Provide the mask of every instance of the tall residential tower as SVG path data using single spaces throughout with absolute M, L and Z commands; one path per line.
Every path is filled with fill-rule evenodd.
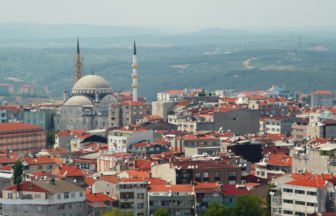
M 132 85 L 133 89 L 133 101 L 137 101 L 137 91 L 138 85 L 137 80 L 138 76 L 137 71 L 138 66 L 137 63 L 136 46 L 135 42 L 134 40 L 134 44 L 133 61 L 132 67 L 133 69 L 133 75 L 132 73 L 133 83 Z
M 77 53 L 74 57 L 74 86 L 76 82 L 84 76 L 84 71 L 83 60 L 83 56 L 80 55 L 79 42 L 79 38 L 77 38 Z

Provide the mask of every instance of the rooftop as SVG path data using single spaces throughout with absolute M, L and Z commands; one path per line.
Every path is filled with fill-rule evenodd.
M 166 192 L 170 191 L 175 192 L 193 192 L 193 188 L 189 185 L 188 184 L 184 185 L 150 185 L 148 189 L 148 192 Z
M 22 160 L 23 160 L 27 163 L 31 165 L 34 164 L 56 164 L 56 162 L 50 158 L 46 156 L 42 157 L 38 157 L 36 158 L 30 157 L 22 158 Z
M 23 132 L 20 130 L 43 130 L 43 127 L 37 126 L 19 122 L 14 122 L 16 123 L 1 123 L 0 126 L 0 132 Z
M 333 94 L 331 92 L 323 90 L 319 90 L 319 91 L 312 92 L 311 94 L 313 95 L 324 94 L 329 94 L 327 95 Z

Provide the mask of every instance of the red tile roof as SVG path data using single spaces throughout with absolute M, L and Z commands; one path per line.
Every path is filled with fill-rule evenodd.
M 196 188 L 213 188 L 220 189 L 220 186 L 216 183 L 198 183 L 193 186 Z
M 81 169 L 80 169 L 75 166 L 68 166 L 63 165 L 56 167 L 53 172 L 53 174 L 59 175 L 62 176 L 84 176 L 84 175 Z
M 276 97 L 278 98 L 266 98 L 267 101 L 271 103 L 283 102 L 287 102 L 287 100 L 286 99 L 281 97 Z
M 167 90 L 169 91 L 162 92 L 160 93 L 174 94 L 182 94 L 186 91 L 182 90 Z
M 58 154 L 56 153 L 64 154 L 69 153 L 69 151 L 65 149 L 60 147 L 57 147 L 53 149 L 49 149 L 46 151 L 50 154 Z
M 210 168 L 208 169 L 215 168 L 233 168 L 234 166 L 227 164 L 221 163 L 221 161 L 185 161 L 181 162 L 172 162 L 172 164 L 173 166 L 182 167 L 182 169 L 192 169 L 187 167 L 194 166 L 194 169 L 201 168 Z
M 274 141 L 275 140 L 286 140 L 286 136 L 282 134 L 263 134 L 263 137 L 265 137 Z
M 323 90 L 319 90 L 319 91 L 312 92 L 311 94 L 313 95 L 324 94 L 329 94 L 327 95 L 332 94 L 331 92 Z
M 8 166 L 4 166 L 0 167 L 0 171 L 11 171 L 12 167 L 11 165 L 6 165 Z
M 122 129 L 118 129 L 115 131 L 119 131 L 134 132 L 139 132 L 150 131 L 145 129 L 140 128 L 136 128 L 132 129 L 120 128 Z
M 216 138 L 210 136 L 202 135 L 198 135 L 197 137 L 194 135 L 185 135 L 187 136 L 183 136 L 182 139 L 185 140 L 216 140 Z
M 84 134 L 86 135 L 82 135 L 76 138 L 80 139 L 85 139 L 94 135 L 95 134 Z
M 44 171 L 41 171 L 33 173 L 29 174 L 32 175 L 36 177 L 39 177 L 48 175 L 52 175 L 52 173 Z
M 132 154 L 123 152 L 119 152 L 121 153 L 107 154 L 101 156 L 105 157 L 132 157 Z
M 242 189 L 236 188 L 236 185 L 223 185 L 223 195 L 226 196 L 238 196 L 247 194 L 248 195 L 250 194 L 248 190 L 246 189 Z
M 93 177 L 85 177 L 85 184 L 89 186 L 92 186 L 96 180 L 96 179 L 91 178 Z
M 138 178 L 147 177 L 145 178 L 149 177 L 149 174 L 147 172 L 135 170 L 125 170 L 124 172 L 128 174 L 130 177 L 131 178 Z
M 153 163 L 157 164 L 157 163 L 150 160 L 142 159 L 136 159 L 135 162 L 135 168 L 138 169 L 151 169 L 151 164 Z
M 303 179 L 305 180 L 299 179 L 301 180 L 294 180 L 286 183 L 284 184 L 291 185 L 295 185 L 299 186 L 310 187 L 319 188 L 326 187 L 327 183 L 325 178 L 322 179 L 321 176 L 320 176 L 315 175 L 310 177 Z
M 269 165 L 285 166 L 292 166 L 292 158 L 286 158 L 282 159 L 272 159 L 265 162 Z
M 50 191 L 48 191 L 36 185 L 32 182 L 25 182 L 18 185 L 15 185 L 4 189 L 2 190 L 9 191 L 24 191 L 33 192 L 46 193 L 50 193 Z M 31 189 L 29 188 L 30 186 L 31 184 Z
M 118 102 L 118 104 L 122 105 L 125 106 L 123 105 L 127 106 L 127 105 L 129 106 L 140 105 L 144 105 L 148 106 L 146 105 L 152 105 L 148 103 L 144 103 L 136 101 L 124 101 L 122 102 Z M 111 103 L 113 104 L 109 104 L 111 105 L 115 105 L 116 103 Z
M 87 133 L 87 131 L 85 130 L 65 130 L 63 131 L 62 131 L 56 134 L 56 135 L 60 136 L 71 135 L 75 136 L 76 134 L 77 136 L 80 135 Z
M 220 98 L 219 100 L 223 101 L 221 102 L 232 103 L 237 103 L 235 102 L 239 99 L 237 98 Z
M 170 191 L 175 192 L 193 192 L 193 188 L 189 185 L 188 184 L 186 185 L 150 185 L 148 188 L 148 192 L 166 192 Z
M 145 181 L 141 178 L 137 178 L 125 179 L 119 179 L 115 176 L 103 176 L 102 179 L 110 182 L 116 184 L 118 182 L 122 183 L 125 182 L 143 182 Z
M 50 158 L 46 156 L 42 157 L 38 157 L 36 158 L 30 157 L 22 158 L 22 160 L 23 160 L 29 164 L 47 164 L 45 163 L 50 164 L 48 163 L 52 164 L 56 164 L 56 162 Z
M 144 116 L 146 119 L 151 120 L 161 120 L 163 119 L 159 116 L 155 115 L 148 115 Z
M 64 165 L 67 163 L 65 163 L 59 158 L 50 158 L 54 161 L 55 161 L 56 164 L 60 165 Z
M 145 178 L 146 181 L 151 183 L 149 184 L 151 185 L 167 185 L 169 184 L 165 181 L 159 178 Z
M 291 157 L 283 153 L 279 153 L 275 154 L 271 153 L 273 154 L 269 154 L 269 156 L 271 160 L 276 159 L 285 158 L 289 158 Z
M 108 201 L 118 201 L 114 199 L 113 199 L 110 197 L 109 196 L 97 193 L 95 194 L 86 194 L 86 200 L 88 200 L 90 202 Z
M 14 122 L 16 123 L 1 123 L 0 126 L 0 132 L 11 132 L 15 133 L 19 131 L 20 130 L 43 130 L 43 127 L 37 126 L 19 122 Z

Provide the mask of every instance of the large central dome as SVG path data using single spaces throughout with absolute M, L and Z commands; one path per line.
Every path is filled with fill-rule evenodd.
M 81 78 L 81 79 L 76 82 L 73 88 L 74 89 L 88 89 L 111 88 L 110 84 L 103 78 L 99 76 L 95 75 L 88 75 Z

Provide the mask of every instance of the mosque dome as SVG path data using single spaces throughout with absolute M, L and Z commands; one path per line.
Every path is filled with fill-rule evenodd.
M 85 96 L 77 95 L 79 96 L 74 96 L 70 98 L 66 101 L 64 105 L 72 105 L 81 106 L 79 105 L 84 106 L 93 105 L 92 101 L 87 97 Z
M 103 78 L 99 76 L 95 75 L 87 75 L 78 80 L 75 84 L 73 88 L 74 89 L 89 89 L 106 88 L 111 88 L 110 84 Z

